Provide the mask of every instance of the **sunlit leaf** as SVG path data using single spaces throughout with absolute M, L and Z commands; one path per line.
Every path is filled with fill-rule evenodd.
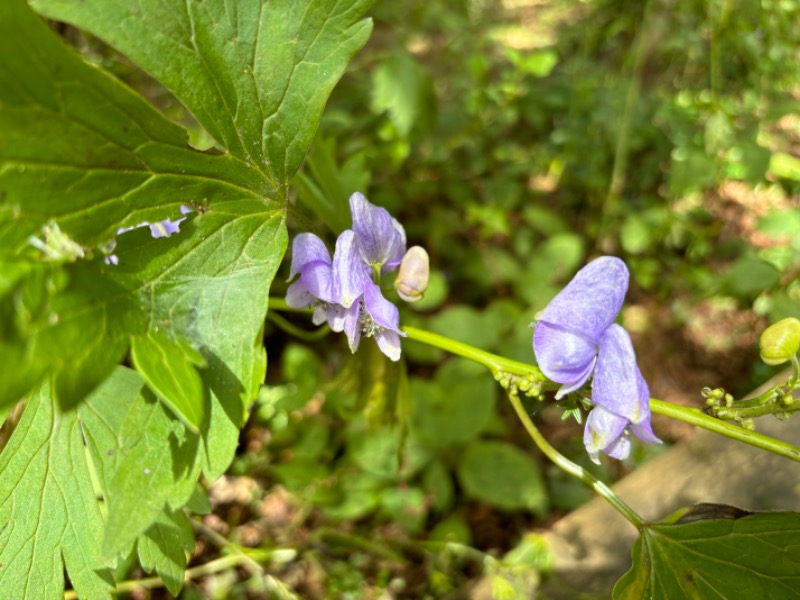
M 114 587 L 109 561 L 102 559 L 103 519 L 95 494 L 76 411 L 60 412 L 46 384 L 32 395 L 21 420 L 0 458 L 0 575 L 0 590 L 17 592 L 23 597 L 47 600 L 63 598 L 64 566 L 68 568 L 73 587 L 83 598 L 110 598 Z

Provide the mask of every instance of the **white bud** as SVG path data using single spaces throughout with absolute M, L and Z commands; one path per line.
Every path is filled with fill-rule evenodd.
M 407 302 L 415 302 L 421 299 L 428 287 L 429 273 L 429 258 L 425 249 L 419 246 L 413 246 L 407 252 L 403 258 L 399 268 L 399 272 L 394 284 L 396 290 L 401 299 Z

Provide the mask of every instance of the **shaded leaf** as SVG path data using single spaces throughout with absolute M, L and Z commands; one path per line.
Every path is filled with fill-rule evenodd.
M 618 582 L 614 589 L 614 599 L 733 598 L 793 598 L 800 587 L 800 547 L 796 544 L 800 530 L 800 514 L 789 512 L 749 513 L 733 507 L 705 504 L 698 510 L 680 511 L 663 522 L 646 526 L 633 548 L 633 566 Z
M 162 332 L 153 328 L 147 334 L 133 338 L 131 348 L 131 355 L 135 366 L 158 396 L 197 434 L 205 420 L 206 411 L 203 387 L 200 377 L 186 353 Z
M 505 510 L 527 510 L 543 514 L 548 504 L 547 494 L 540 471 L 531 458 L 517 448 L 504 442 L 482 441 L 470 445 L 460 459 L 457 472 L 461 484 L 468 495 Z
M 183 506 L 193 493 L 202 458 L 199 438 L 187 430 L 154 396 L 138 373 L 120 366 L 78 409 L 87 443 L 100 482 L 108 513 L 103 539 L 103 551 L 108 556 L 127 551 L 133 543 L 161 514 L 167 504 L 175 508 Z
M 175 596 L 179 593 L 183 585 L 186 563 L 186 552 L 194 552 L 195 542 L 191 525 L 184 512 L 180 510 L 174 511 L 165 509 L 154 524 L 138 539 L 137 550 L 140 563 L 143 569 L 149 573 L 156 572 L 163 579 L 168 590 Z

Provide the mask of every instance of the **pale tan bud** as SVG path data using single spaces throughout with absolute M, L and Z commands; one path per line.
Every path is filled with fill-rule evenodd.
M 407 302 L 415 302 L 421 299 L 428 287 L 429 273 L 429 258 L 425 249 L 419 246 L 412 246 L 404 256 L 400 265 L 398 275 L 394 284 L 396 290 L 401 299 Z

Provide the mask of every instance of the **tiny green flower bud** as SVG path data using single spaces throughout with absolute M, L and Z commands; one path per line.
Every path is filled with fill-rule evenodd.
M 760 353 L 762 361 L 769 365 L 779 365 L 792 359 L 797 353 L 800 348 L 800 320 L 791 317 L 782 320 L 768 327 L 762 334 L 760 340 Z
M 427 253 L 421 246 L 413 246 L 407 252 L 403 258 L 399 268 L 399 272 L 394 285 L 401 299 L 407 302 L 415 302 L 421 299 L 428 287 L 429 273 L 429 258 Z

